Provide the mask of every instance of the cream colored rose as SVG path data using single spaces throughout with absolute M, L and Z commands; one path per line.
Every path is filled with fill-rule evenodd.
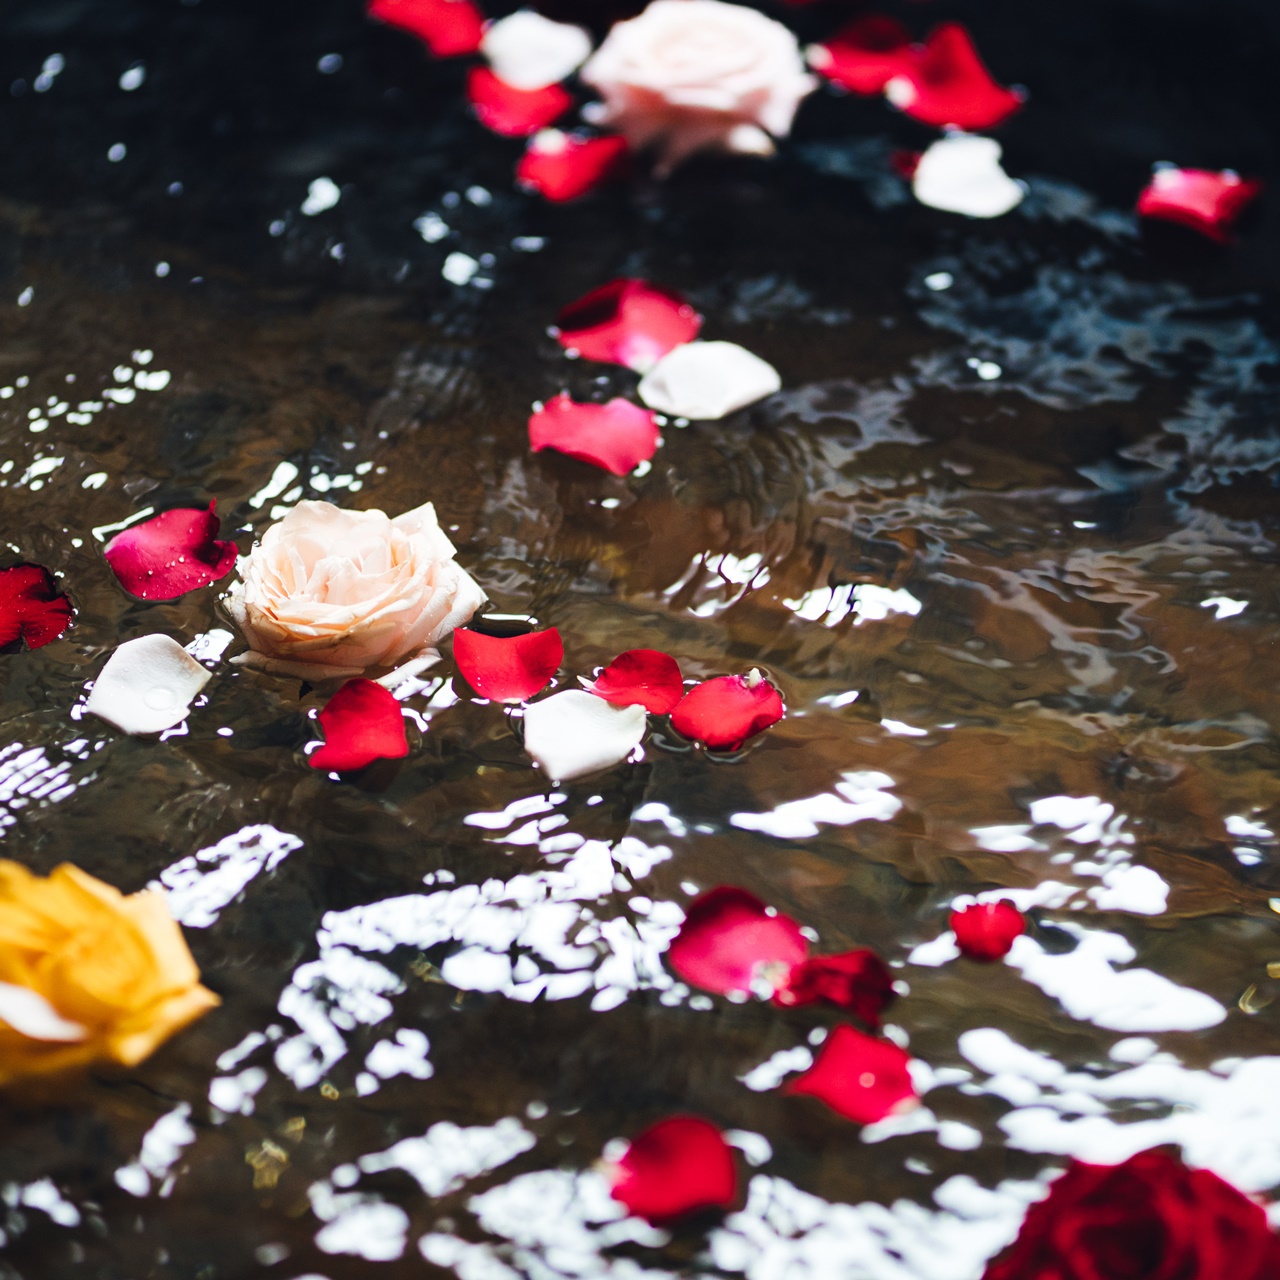
M 315 680 L 359 675 L 371 668 L 391 667 L 422 655 L 470 617 L 486 598 L 480 587 L 454 560 L 455 548 L 441 530 L 430 502 L 390 520 L 382 511 L 346 511 L 326 502 L 302 501 L 268 531 L 238 566 L 242 579 L 231 588 L 225 603 L 251 648 L 236 660 L 272 672 Z
M 815 87 L 815 79 L 807 73 L 797 41 L 788 28 L 753 9 L 716 0 L 654 0 L 638 17 L 615 25 L 598 51 L 583 68 L 580 76 L 605 99 L 590 119 L 619 129 L 634 149 L 657 148 L 659 172 L 668 172 L 694 152 L 705 148 L 770 155 L 774 149 L 772 138 L 787 136 L 800 101 Z

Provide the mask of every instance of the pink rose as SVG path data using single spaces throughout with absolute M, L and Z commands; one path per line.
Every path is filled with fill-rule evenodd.
M 767 155 L 774 151 L 773 138 L 787 136 L 800 101 L 815 87 L 815 80 L 807 73 L 797 41 L 788 28 L 753 9 L 716 0 L 654 0 L 637 18 L 617 23 L 581 73 L 582 80 L 599 91 L 605 102 L 592 109 L 591 122 L 617 127 L 634 149 L 656 148 L 659 173 L 666 174 L 695 151 L 711 149 Z

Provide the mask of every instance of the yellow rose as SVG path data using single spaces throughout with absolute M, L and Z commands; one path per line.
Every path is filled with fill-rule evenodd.
M 162 892 L 146 891 L 128 896 L 67 863 L 43 879 L 15 862 L 0 859 L 0 1085 L 106 1060 L 131 1067 L 144 1059 L 172 1034 L 220 1002 L 217 996 L 199 984 L 200 975 L 180 929 L 169 913 Z

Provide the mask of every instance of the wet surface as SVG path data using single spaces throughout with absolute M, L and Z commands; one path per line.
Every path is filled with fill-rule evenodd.
M 466 121 L 456 68 L 427 66 L 411 41 L 362 23 L 356 6 L 156 3 L 40 4 L 2 18 L 5 167 L 0 196 L 0 535 L 7 556 L 48 565 L 78 608 L 74 629 L 44 650 L 0 657 L 0 851 L 44 872 L 67 858 L 127 891 L 164 882 L 219 1008 L 132 1073 L 96 1075 L 53 1104 L 12 1103 L 0 1116 L 0 1276 L 56 1277 L 420 1276 L 435 1267 L 472 1277 L 688 1274 L 972 1280 L 1067 1153 L 1107 1161 L 1167 1141 L 1252 1192 L 1280 1189 L 1278 927 L 1276 558 L 1280 383 L 1275 201 L 1230 252 L 1139 232 L 1126 207 L 1153 159 L 1231 166 L 1275 180 L 1275 78 L 1256 70 L 1276 25 L 1264 6 L 1073 5 L 1069 32 L 1005 3 L 958 8 L 1001 77 L 1031 86 L 1032 102 L 1007 131 L 1007 167 L 1031 185 L 1021 209 L 985 226 L 916 207 L 884 159 L 928 137 L 878 105 L 824 97 L 810 104 L 781 160 L 698 164 L 664 188 L 639 184 L 563 210 L 518 195 L 508 176 L 518 150 Z M 130 601 L 101 559 L 102 539 L 143 511 L 212 499 L 242 549 L 300 496 L 399 513 L 430 499 L 497 611 L 535 616 L 565 636 L 564 687 L 627 647 L 668 649 L 691 677 L 763 666 L 785 694 L 789 716 L 730 760 L 709 759 L 655 728 L 639 761 L 555 790 L 528 764 L 512 719 L 453 684 L 448 662 L 409 688 L 411 756 L 341 783 L 306 768 L 317 695 L 215 660 L 230 630 L 213 587 L 167 605 Z M 924 1110 L 864 1131 L 776 1087 L 839 1017 L 692 995 L 660 960 L 693 891 L 740 884 L 818 932 L 824 950 L 871 945 L 908 987 L 889 1019 L 920 1064 Z M 629 394 L 633 374 L 569 361 L 546 331 L 561 304 L 620 273 L 682 289 L 707 317 L 703 336 L 738 341 L 780 369 L 783 392 L 722 422 L 670 427 L 648 473 L 620 479 L 526 445 L 528 406 L 555 393 Z M 755 1166 L 745 1212 L 663 1233 L 619 1218 L 592 1166 L 606 1143 L 674 1110 L 695 1110 L 733 1131 Z M 73 711 L 114 645 L 153 631 L 205 643 L 216 673 L 185 726 L 158 741 L 128 738 Z M 950 958 L 945 913 L 957 896 L 1015 889 L 1035 922 L 1004 966 Z M 331 208 L 302 212 L 320 177 L 339 189 Z

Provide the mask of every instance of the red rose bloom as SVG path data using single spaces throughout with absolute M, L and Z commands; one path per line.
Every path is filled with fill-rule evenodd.
M 1188 1169 L 1175 1155 L 1153 1148 L 1112 1167 L 1073 1162 L 1052 1186 L 1048 1198 L 1030 1207 L 1015 1244 L 988 1265 L 983 1280 L 1273 1280 L 1280 1275 L 1280 1237 L 1270 1230 L 1263 1208 L 1209 1171 Z

